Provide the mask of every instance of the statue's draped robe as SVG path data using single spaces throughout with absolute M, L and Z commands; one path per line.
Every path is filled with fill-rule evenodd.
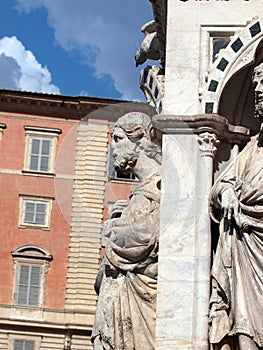
M 252 337 L 259 346 L 263 346 L 263 229 L 263 147 L 258 147 L 256 136 L 245 148 L 225 172 L 221 179 L 215 185 L 212 191 L 213 206 L 220 208 L 220 200 L 222 191 L 229 187 L 233 188 L 239 201 L 240 211 L 238 219 L 239 227 L 234 223 L 229 226 L 223 218 L 220 223 L 220 235 L 212 270 L 212 294 L 210 302 L 210 343 L 218 343 L 226 336 L 236 335 L 241 333 Z
M 156 310 L 157 272 L 158 236 L 159 232 L 159 216 L 160 194 L 158 187 L 161 178 L 157 175 L 139 185 L 132 194 L 129 204 L 124 210 L 120 218 L 108 220 L 104 225 L 103 236 L 105 251 L 99 274 L 101 281 L 98 304 L 93 328 L 92 339 L 99 338 L 104 349 L 129 350 L 154 350 Z

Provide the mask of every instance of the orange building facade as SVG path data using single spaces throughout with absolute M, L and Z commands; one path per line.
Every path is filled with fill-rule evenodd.
M 136 180 L 119 178 L 121 176 L 113 171 L 109 155 L 110 132 L 113 122 L 121 115 L 130 110 L 130 105 L 125 107 L 122 101 L 82 97 L 78 98 L 1 90 L 0 95 L 0 186 L 1 190 L 0 213 L 0 231 L 2 243 L 0 247 L 0 349 L 15 350 L 82 350 L 91 349 L 90 337 L 97 298 L 93 286 L 99 265 L 102 221 L 107 217 L 108 209 L 117 199 L 127 199 Z

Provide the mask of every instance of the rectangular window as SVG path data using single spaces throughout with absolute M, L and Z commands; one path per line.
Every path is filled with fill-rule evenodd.
M 136 178 L 134 174 L 133 173 L 123 174 L 122 172 L 116 171 L 114 168 L 114 170 L 111 177 L 116 179 L 120 179 L 135 180 Z
M 30 306 L 38 306 L 39 304 L 40 283 L 41 275 L 41 266 L 24 265 L 20 265 L 19 274 L 17 294 L 17 305 Z
M 45 225 L 46 217 L 46 203 L 39 203 L 29 202 L 29 201 L 25 203 L 25 209 L 24 222 L 27 223 L 41 225 Z
M 24 168 L 23 173 L 28 173 L 32 174 L 37 173 L 49 175 L 54 175 L 55 162 L 56 148 L 58 137 L 62 129 L 40 127 L 36 126 L 24 126 L 26 133 L 26 142 L 25 153 Z
M 223 36 L 219 37 L 215 36 L 216 37 L 212 37 L 212 62 L 214 62 L 216 58 L 217 55 L 221 49 L 223 49 L 229 44 L 230 40 L 230 36 Z
M 20 208 L 19 223 L 19 227 L 38 227 L 44 229 L 49 229 L 50 225 L 50 219 L 51 215 L 52 203 L 53 198 L 42 197 L 32 196 L 20 195 Z
M 14 340 L 14 343 L 13 350 L 35 350 L 35 343 L 34 341 L 24 340 Z
M 29 169 L 33 171 L 46 172 L 50 171 L 49 170 L 50 158 L 51 144 L 51 140 L 44 139 L 40 139 L 32 138 L 30 157 L 30 162 Z

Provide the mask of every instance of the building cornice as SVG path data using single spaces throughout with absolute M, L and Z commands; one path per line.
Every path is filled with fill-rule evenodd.
M 45 94 L 41 93 L 26 92 L 7 90 L 0 90 L 0 109 L 2 112 L 38 115 L 62 118 L 75 119 L 80 120 L 85 116 L 99 109 L 110 105 L 121 104 L 127 101 L 104 98 L 89 97 L 83 96 L 74 97 L 70 96 Z
M 0 311 L 1 315 L 0 320 L 0 328 L 4 329 L 11 326 L 18 327 L 26 327 L 44 329 L 63 329 L 67 328 L 79 330 L 91 330 L 93 325 L 95 309 L 77 310 L 77 309 L 68 311 L 64 310 L 45 309 L 37 308 L 19 307 L 12 305 L 4 305 L 0 304 Z M 31 314 L 31 318 L 27 317 Z

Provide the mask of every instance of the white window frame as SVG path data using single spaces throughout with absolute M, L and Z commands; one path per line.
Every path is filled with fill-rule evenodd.
M 231 37 L 237 32 L 243 29 L 245 27 L 243 26 L 234 25 L 224 26 L 216 26 L 202 25 L 201 28 L 201 43 L 200 47 L 202 47 L 202 49 L 201 56 L 203 53 L 202 61 L 203 69 L 207 71 L 211 66 L 213 62 L 213 38 L 218 37 Z
M 18 248 L 12 252 L 13 259 L 14 265 L 14 271 L 13 294 L 13 305 L 17 308 L 38 309 L 43 307 L 44 301 L 44 296 L 46 275 L 49 265 L 49 261 L 52 260 L 52 256 L 49 252 L 38 246 L 34 245 L 25 245 Z M 39 267 L 40 270 L 39 292 L 38 297 L 38 305 L 18 304 L 19 281 L 20 277 L 20 272 L 21 266 L 26 266 Z
M 29 341 L 33 341 L 35 344 L 35 349 L 33 350 L 40 350 L 41 341 L 41 337 L 39 336 L 34 336 L 28 335 L 28 336 L 24 334 L 19 334 L 19 333 L 17 334 L 9 334 L 8 341 L 8 350 L 14 350 L 14 344 L 16 340 Z
M 219 26 L 205 25 L 201 25 L 201 29 L 200 46 L 202 49 L 199 54 L 200 54 L 200 78 L 201 84 L 199 88 L 202 95 L 203 89 L 206 89 L 206 83 L 207 75 L 210 70 L 213 63 L 213 38 L 218 37 L 223 37 L 223 36 L 227 37 L 233 35 L 244 28 L 244 26 L 240 25 Z
M 25 152 L 24 163 L 24 168 L 23 173 L 38 174 L 54 175 L 55 165 L 56 149 L 57 147 L 58 135 L 61 134 L 61 129 L 55 128 L 46 128 L 42 127 L 30 126 L 26 125 L 24 127 L 26 134 Z M 33 139 L 46 140 L 50 141 L 50 148 L 49 167 L 47 171 L 35 170 L 30 170 L 31 151 L 32 143 Z
M 24 195 L 20 195 L 19 206 L 19 220 L 18 227 L 23 228 L 29 227 L 32 228 L 40 228 L 44 230 L 48 230 L 50 229 L 50 225 L 52 208 L 52 203 L 54 199 L 55 198 L 48 197 L 34 196 Z M 30 203 L 28 202 L 36 204 L 34 205 L 41 204 L 45 204 L 46 206 L 45 217 L 45 221 L 42 225 L 42 223 L 35 223 L 25 222 L 26 203 Z

